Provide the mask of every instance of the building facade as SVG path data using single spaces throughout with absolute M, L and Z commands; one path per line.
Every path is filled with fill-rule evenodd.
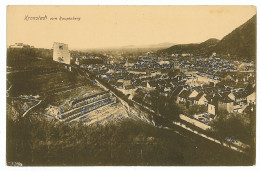
M 68 49 L 68 45 L 63 43 L 54 42 L 53 47 L 53 60 L 58 62 L 63 63 L 70 65 L 71 61 L 70 57 L 70 53 Z

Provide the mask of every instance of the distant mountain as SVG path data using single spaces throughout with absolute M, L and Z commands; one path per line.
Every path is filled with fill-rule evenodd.
M 99 49 L 105 50 L 103 49 L 108 50 L 106 49 L 112 50 L 116 49 L 116 50 L 120 49 L 124 49 L 128 50 L 127 49 L 131 50 L 138 49 L 147 49 L 145 50 L 150 49 L 157 50 L 164 49 L 170 47 L 174 45 L 174 43 L 165 42 L 163 43 L 154 44 L 142 45 L 133 45 L 117 46 L 108 46 L 100 47 L 85 49 L 79 48 L 81 49 L 73 48 L 73 50 L 81 51 L 92 50 L 101 50 Z
M 203 53 L 202 54 L 206 52 L 210 49 L 212 50 L 212 49 L 219 41 L 218 39 L 212 38 L 204 42 L 200 43 L 187 44 L 183 44 L 175 45 L 169 48 L 163 50 L 160 52 L 173 53 L 179 53 L 177 54 L 186 53 L 199 54 Z
M 163 43 L 156 44 L 148 45 L 148 47 L 153 48 L 166 48 L 170 47 L 174 45 L 173 43 L 165 42 Z
M 219 54 L 226 54 L 235 55 L 239 57 L 247 58 L 248 59 L 252 58 L 256 58 L 256 15 L 254 15 L 251 19 L 237 28 L 229 34 L 224 37 L 214 48 L 215 51 Z
M 211 52 L 217 52 L 217 54 L 225 55 L 230 54 L 231 56 L 235 56 L 239 59 L 249 59 L 254 60 L 256 57 L 256 15 L 240 26 L 227 35 L 221 40 L 220 41 L 216 39 L 210 39 L 204 42 L 197 44 L 185 44 L 175 45 L 169 48 L 160 51 L 158 52 L 171 53 L 191 53 L 195 55 L 209 55 L 213 53 Z
M 131 49 L 140 48 L 155 49 L 162 49 L 170 47 L 174 45 L 173 43 L 165 42 L 163 43 L 156 44 L 146 45 L 130 45 L 121 47 L 119 48 L 128 49 L 133 48 Z

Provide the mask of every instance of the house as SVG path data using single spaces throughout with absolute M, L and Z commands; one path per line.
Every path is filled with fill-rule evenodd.
M 236 82 L 231 80 L 224 80 L 216 84 L 216 87 L 222 87 L 226 89 L 229 88 L 232 90 L 234 90 L 234 88 L 236 84 Z
M 209 95 L 206 97 L 208 101 L 208 114 L 217 115 L 218 111 L 218 105 L 219 95 L 217 94 L 218 95 L 212 94 L 214 95 Z
M 187 102 L 188 99 L 190 94 L 191 94 L 191 92 L 187 90 L 183 90 L 179 95 L 177 98 L 177 102 L 179 103 L 183 103 Z
M 229 97 L 226 93 L 221 94 L 217 93 L 218 94 L 214 94 L 211 96 L 207 96 L 208 103 L 208 113 L 213 114 L 219 114 L 220 111 L 227 111 L 228 113 L 232 113 L 234 109 L 234 101 L 230 98 Z
M 181 75 L 182 74 L 177 75 L 172 79 L 178 82 L 182 80 L 184 78 L 184 74 Z
M 174 61 L 173 65 L 174 69 L 180 69 L 180 65 L 179 61 L 175 60 L 177 61 Z
M 120 79 L 116 82 L 121 83 L 122 83 L 122 88 L 129 88 L 130 85 L 131 87 L 131 80 Z
M 233 108 L 233 112 L 236 113 L 241 113 L 239 114 L 244 113 L 245 109 L 250 105 L 234 105 Z
M 247 105 L 245 109 L 244 108 L 243 113 L 249 114 L 250 113 L 254 112 L 255 114 L 256 108 L 254 105 L 248 104 L 250 105 Z
M 246 97 L 247 103 L 248 104 L 254 104 L 255 106 L 256 102 L 256 92 L 254 92 L 250 94 Z
M 199 94 L 198 90 L 193 90 L 189 96 L 189 98 L 194 98 Z
M 232 100 L 236 102 L 236 104 L 237 104 L 241 105 L 247 103 L 247 93 L 243 91 L 238 91 L 240 92 L 232 92 L 227 96 Z
M 243 83 L 240 82 L 236 83 L 236 84 L 233 89 L 234 92 L 236 92 L 247 89 L 249 84 L 247 83 Z
M 182 86 L 176 86 L 178 87 L 174 87 L 172 91 L 172 96 L 176 97 L 180 95 L 179 94 L 184 90 L 184 87 Z
M 205 96 L 207 96 L 205 94 L 201 92 L 202 93 L 200 93 L 195 97 L 193 99 L 193 104 L 200 105 L 207 105 L 208 103 L 208 101 Z
M 213 104 L 208 104 L 208 114 L 216 115 L 216 106 Z
M 228 97 L 221 97 L 218 102 L 218 110 L 222 110 L 222 111 L 224 110 L 230 113 L 232 113 L 234 108 L 234 104 L 233 100 L 232 100 Z
M 15 43 L 14 45 L 10 45 L 9 48 L 31 48 L 29 47 L 33 48 L 35 46 L 31 46 L 23 43 Z

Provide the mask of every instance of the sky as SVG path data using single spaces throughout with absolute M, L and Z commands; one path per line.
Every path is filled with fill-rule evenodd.
M 245 22 L 256 14 L 256 7 L 252 6 L 7 6 L 7 46 L 11 45 L 17 42 L 21 42 L 32 45 L 39 48 L 52 48 L 53 42 L 60 42 L 68 44 L 69 49 L 82 49 L 95 48 L 116 47 L 132 45 L 148 45 L 168 42 L 176 44 L 187 43 L 197 43 L 202 42 L 210 38 L 222 39 L 226 35 Z M 47 20 L 25 20 L 26 16 L 32 17 L 47 16 Z M 73 17 L 80 18 L 80 20 L 61 21 L 59 18 Z M 49 20 L 53 17 L 57 17 L 57 21 Z

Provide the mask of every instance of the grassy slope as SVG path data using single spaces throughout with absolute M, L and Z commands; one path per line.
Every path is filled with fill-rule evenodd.
M 202 138 L 190 135 L 186 137 L 181 136 L 171 131 L 159 129 L 145 124 L 140 121 L 126 120 L 116 124 L 112 124 L 105 126 L 94 126 L 90 127 L 79 125 L 69 125 L 62 123 L 49 122 L 45 120 L 41 120 L 33 118 L 27 118 L 23 120 L 17 121 L 8 120 L 7 125 L 7 161 L 19 161 L 26 165 L 253 165 L 248 157 L 237 152 L 235 152 L 209 141 L 206 141 Z

